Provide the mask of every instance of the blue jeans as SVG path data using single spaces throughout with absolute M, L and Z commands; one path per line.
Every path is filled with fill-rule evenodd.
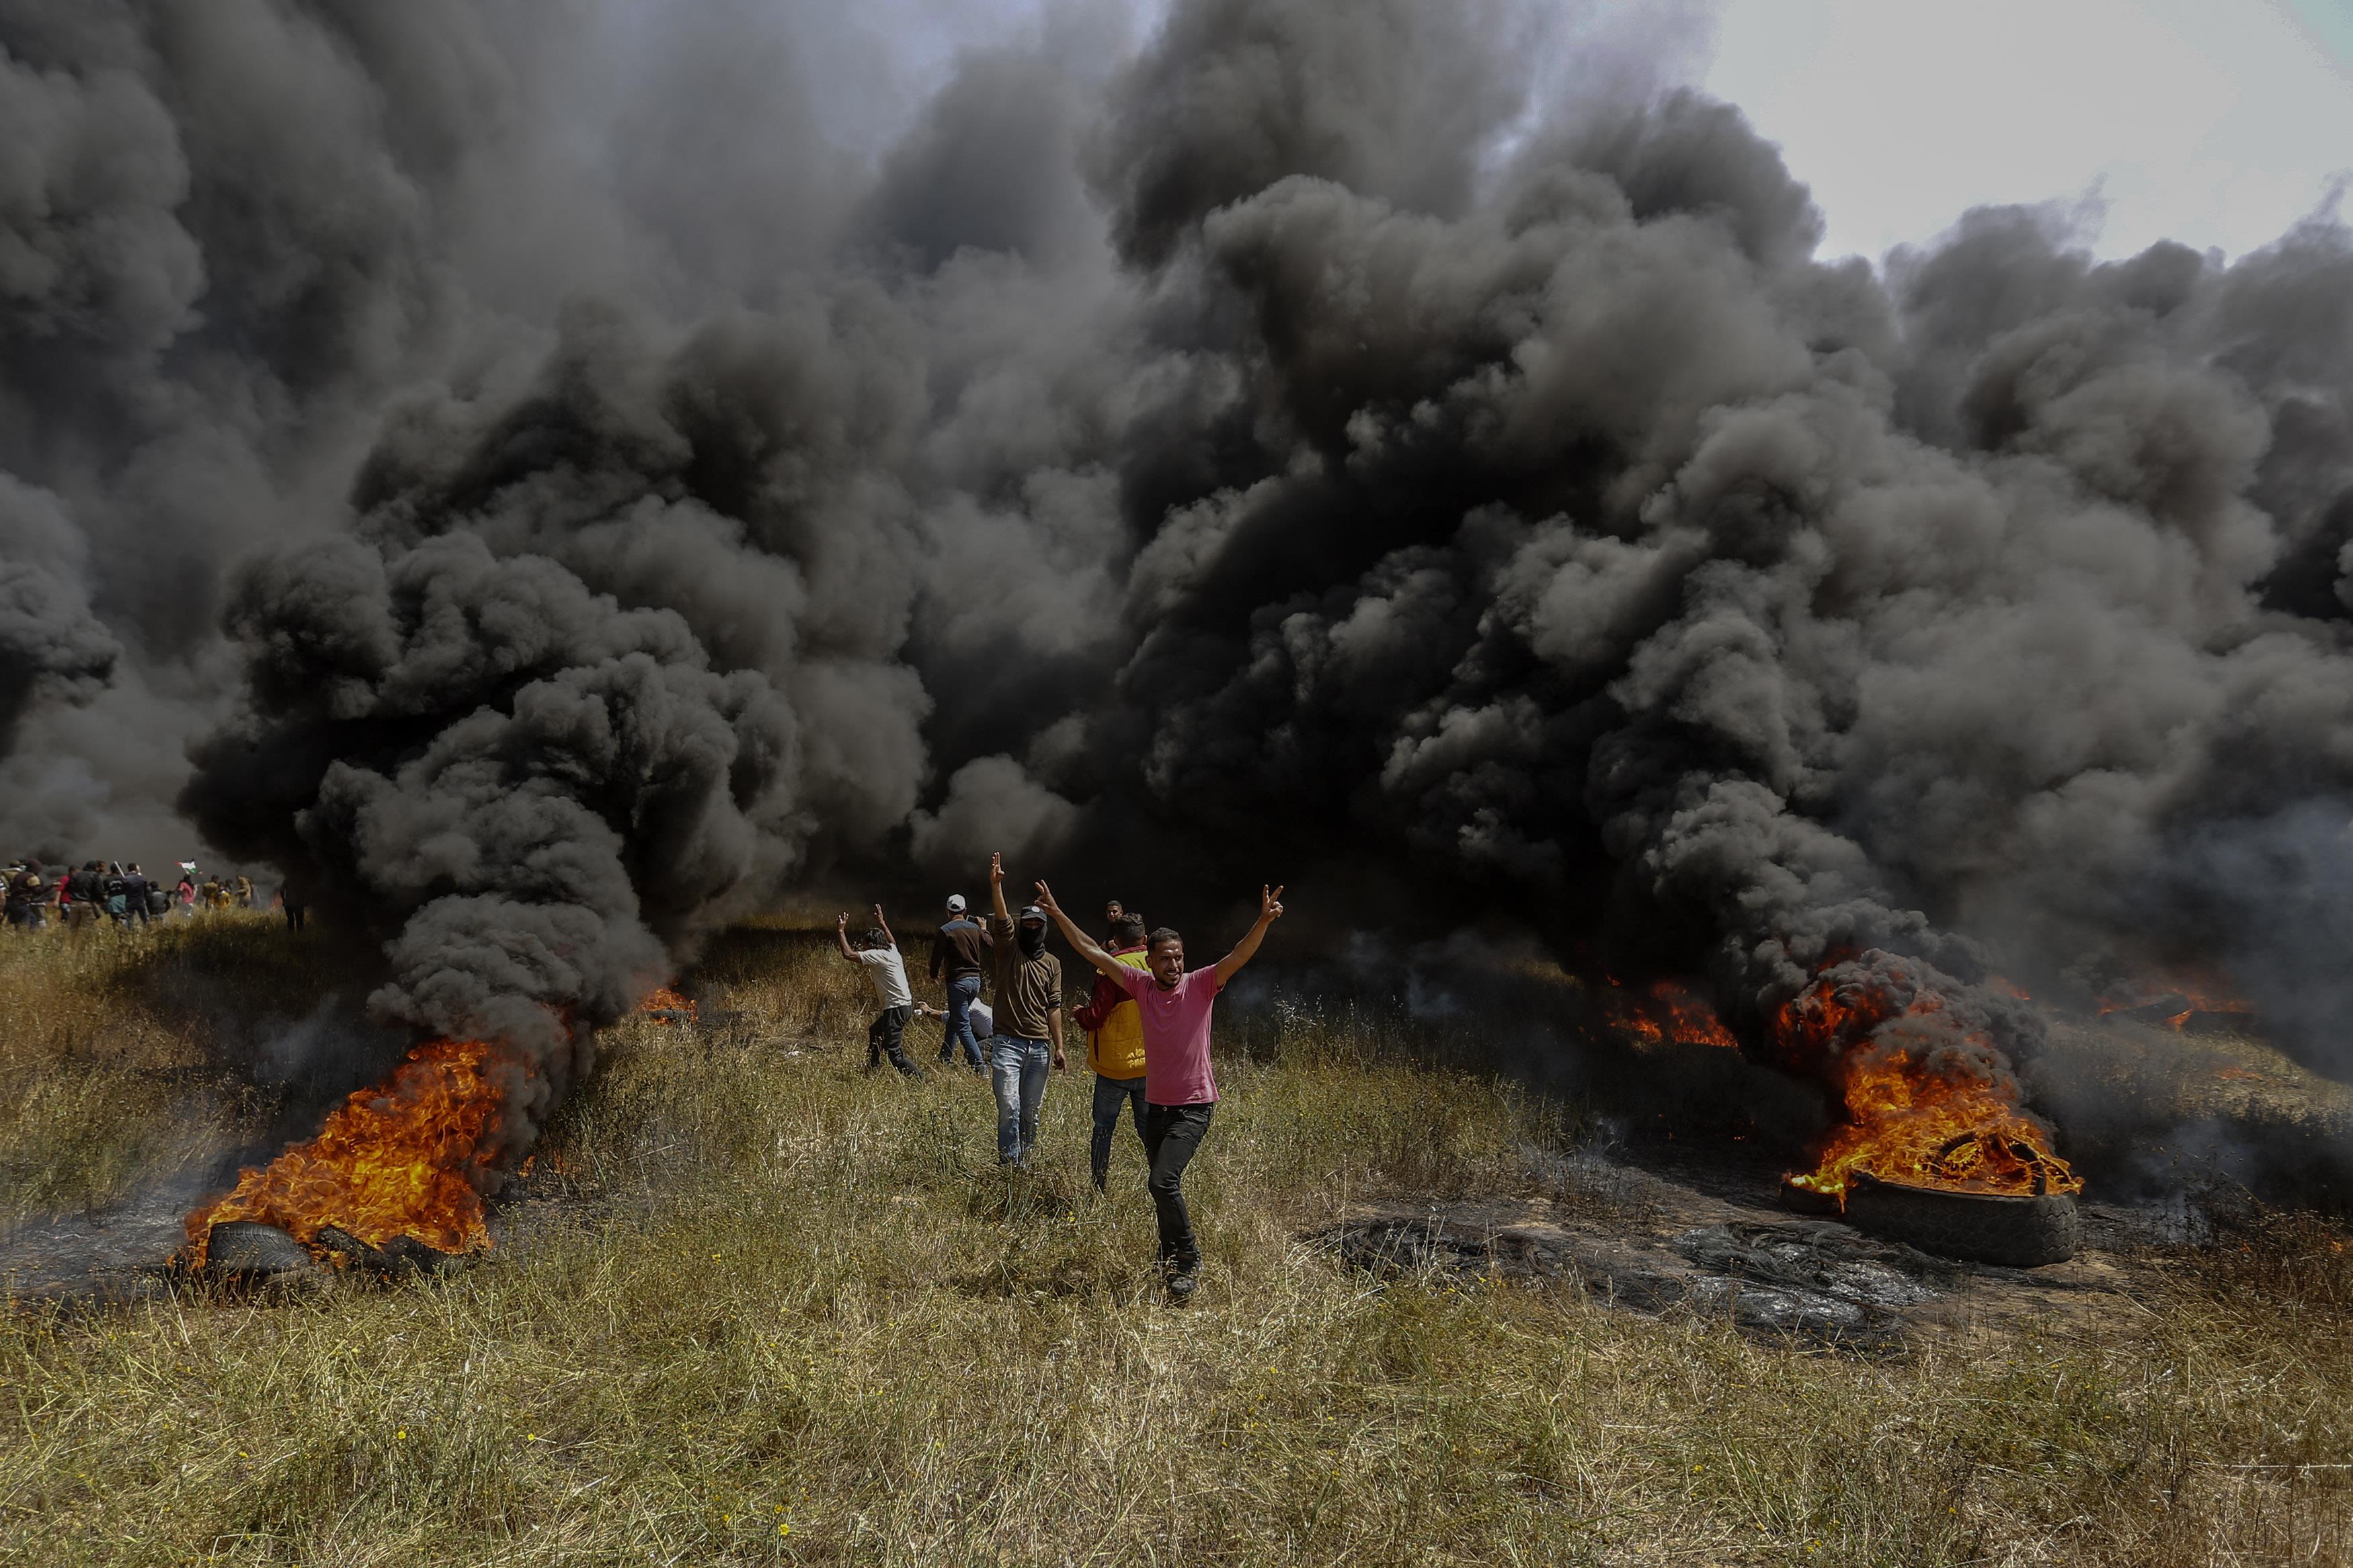
M 969 975 L 947 982 L 944 1031 L 940 1060 L 948 1063 L 955 1058 L 959 1041 L 970 1067 L 976 1070 L 983 1067 L 983 1057 L 968 1015 L 968 1007 L 979 996 L 983 979 L 977 975 Z
M 1092 1110 L 1091 1166 L 1093 1183 L 1099 1192 L 1106 1187 L 1110 1157 L 1122 1110 L 1128 1108 L 1140 1142 L 1145 1137 L 1145 1093 L 1146 1080 L 1141 1077 L 1131 1079 L 1118 1079 L 1097 1074 L 1094 1082 Z
M 992 1038 L 992 1079 L 998 1108 L 997 1138 L 1000 1163 L 1026 1164 L 1035 1144 L 1039 1112 L 1050 1068 L 1050 1048 L 1047 1041 L 999 1034 Z

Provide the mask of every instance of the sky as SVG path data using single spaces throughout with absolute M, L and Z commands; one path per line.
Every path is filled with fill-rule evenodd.
M 1968 5 L 1894 0 L 1723 0 L 1701 85 L 1743 108 L 1811 187 L 1830 223 L 1823 252 L 1881 257 L 1891 246 L 1931 237 L 1973 204 L 2051 200 L 2105 206 L 2094 248 L 2127 255 L 2163 237 L 2235 256 L 2267 241 L 2327 201 L 2332 180 L 2353 173 L 2353 0 L 1972 0 Z
M 1570 22 L 1581 57 L 1645 55 L 1644 76 L 1694 84 L 1741 106 L 1812 189 L 1829 221 L 1823 254 L 1882 258 L 1892 246 L 1931 240 L 1973 205 L 2052 201 L 2075 207 L 2087 226 L 2080 237 L 2103 255 L 2128 255 L 2162 237 L 2236 256 L 2267 242 L 2327 201 L 2334 179 L 2353 175 L 2353 0 L 1550 0 Z M 822 87 L 828 127 L 852 145 L 886 142 L 964 48 L 1084 7 L 1056 0 L 874 0 L 843 26 L 872 38 L 877 74 L 843 73 Z M 1113 0 L 1138 37 L 1165 11 L 1165 0 Z

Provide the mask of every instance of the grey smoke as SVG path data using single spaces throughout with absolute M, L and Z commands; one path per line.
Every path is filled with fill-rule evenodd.
M 727 914 L 828 876 L 886 884 L 1017 848 L 1035 870 L 1113 879 L 1174 918 L 1271 875 L 1321 889 L 1335 921 L 1438 934 L 1474 909 L 1625 967 L 1701 973 L 1747 1029 L 1830 963 L 1877 952 L 2027 1055 L 2035 1025 L 1983 983 L 1995 972 L 2080 1002 L 2112 977 L 2192 962 L 2227 968 L 2310 1062 L 2344 1067 L 2332 984 L 2282 954 L 2353 924 L 2331 835 L 2353 788 L 2353 239 L 2327 214 L 2232 265 L 2172 245 L 2101 263 L 2052 212 L 1989 209 L 1883 268 L 1812 258 L 1823 226 L 1803 183 L 1731 107 L 1599 66 L 1549 71 L 1545 15 L 1520 5 L 1185 0 L 1134 47 L 1112 10 L 1072 6 L 956 60 L 935 95 L 872 111 L 873 144 L 830 141 L 846 83 L 887 79 L 851 26 L 736 0 L 685 6 L 653 37 L 615 8 L 554 37 L 526 6 L 50 3 L 0 16 L 0 531 L 8 568 L 0 829 L 60 849 L 116 825 L 159 832 L 174 792 L 211 846 L 304 876 L 388 944 L 379 1014 L 422 1029 L 491 1029 L 526 1047 L 556 1092 L 579 1025 L 610 1016 Z

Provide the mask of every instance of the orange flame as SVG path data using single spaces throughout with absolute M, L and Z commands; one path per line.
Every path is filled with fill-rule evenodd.
M 1791 1178 L 1794 1184 L 1843 1199 L 1853 1173 L 1861 1169 L 1889 1182 L 1997 1194 L 2032 1195 L 2079 1192 L 2084 1183 L 2049 1146 L 2045 1131 L 2023 1115 L 2005 1089 L 1992 1083 L 1953 1080 L 1920 1070 L 1907 1053 L 1897 1051 L 1845 1073 L 1844 1101 L 1849 1121 L 1833 1131 L 1812 1172 Z
M 694 1023 L 699 1021 L 699 1012 L 695 1002 L 670 987 L 658 987 L 640 1003 L 638 1011 L 662 1024 Z
M 229 1195 L 187 1216 L 188 1259 L 203 1265 L 211 1225 L 241 1219 L 271 1225 L 312 1246 L 321 1228 L 332 1225 L 375 1247 L 406 1236 L 448 1254 L 490 1247 L 481 1191 L 494 1151 L 504 1092 L 485 1068 L 492 1048 L 480 1041 L 438 1039 L 416 1047 L 383 1082 L 350 1095 L 311 1142 L 287 1150 L 264 1169 L 245 1169 Z
M 1893 1018 L 1933 1016 L 1947 1011 L 1944 997 L 1923 990 L 1903 997 L 1883 984 L 1836 983 L 1827 973 L 1779 1009 L 1770 1026 L 1775 1045 L 1793 1067 L 1828 1072 L 1840 1088 L 1847 1119 L 1829 1138 L 1812 1172 L 1790 1177 L 1791 1184 L 1842 1200 L 1856 1171 L 1901 1184 L 2014 1196 L 2080 1192 L 2083 1182 L 2050 1147 L 2047 1132 L 2019 1108 L 2012 1080 L 1970 1073 L 1966 1057 L 1931 1068 L 1910 1049 L 1865 1047 L 1866 1038 Z M 1992 1043 L 1978 1035 L 1963 1037 L 1992 1053 Z
M 1713 1006 L 1703 997 L 1676 982 L 1662 980 L 1650 987 L 1646 997 L 1640 998 L 1619 987 L 1613 979 L 1608 1005 L 1613 1023 L 1645 1041 L 1660 1044 L 1673 1043 L 1737 1049 L 1737 1042 L 1720 1020 Z
M 2137 983 L 2128 995 L 2099 997 L 2096 1013 L 2103 1018 L 2113 1014 L 2164 1006 L 2163 1024 L 2179 1033 L 2195 1015 L 2253 1015 L 2257 1009 L 2253 1003 L 2235 995 L 2219 977 L 2204 974 L 2156 977 Z

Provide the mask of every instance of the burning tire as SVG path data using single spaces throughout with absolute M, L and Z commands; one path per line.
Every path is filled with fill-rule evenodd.
M 205 1268 L 216 1278 L 253 1280 L 282 1278 L 316 1273 L 318 1268 L 307 1250 L 289 1234 L 274 1226 L 247 1220 L 216 1223 L 208 1229 Z
M 371 1244 L 333 1225 L 321 1228 L 316 1239 L 343 1267 L 361 1268 L 388 1278 L 455 1269 L 463 1260 L 459 1256 L 445 1253 L 410 1237 L 396 1237 L 381 1245 Z
M 2081 1248 L 2084 1225 L 2073 1194 L 2006 1195 L 1894 1184 L 1857 1170 L 1850 1179 L 1844 1211 L 1847 1221 L 1858 1227 L 1934 1254 L 1973 1261 L 2018 1267 L 2032 1267 L 2066 1261 Z

